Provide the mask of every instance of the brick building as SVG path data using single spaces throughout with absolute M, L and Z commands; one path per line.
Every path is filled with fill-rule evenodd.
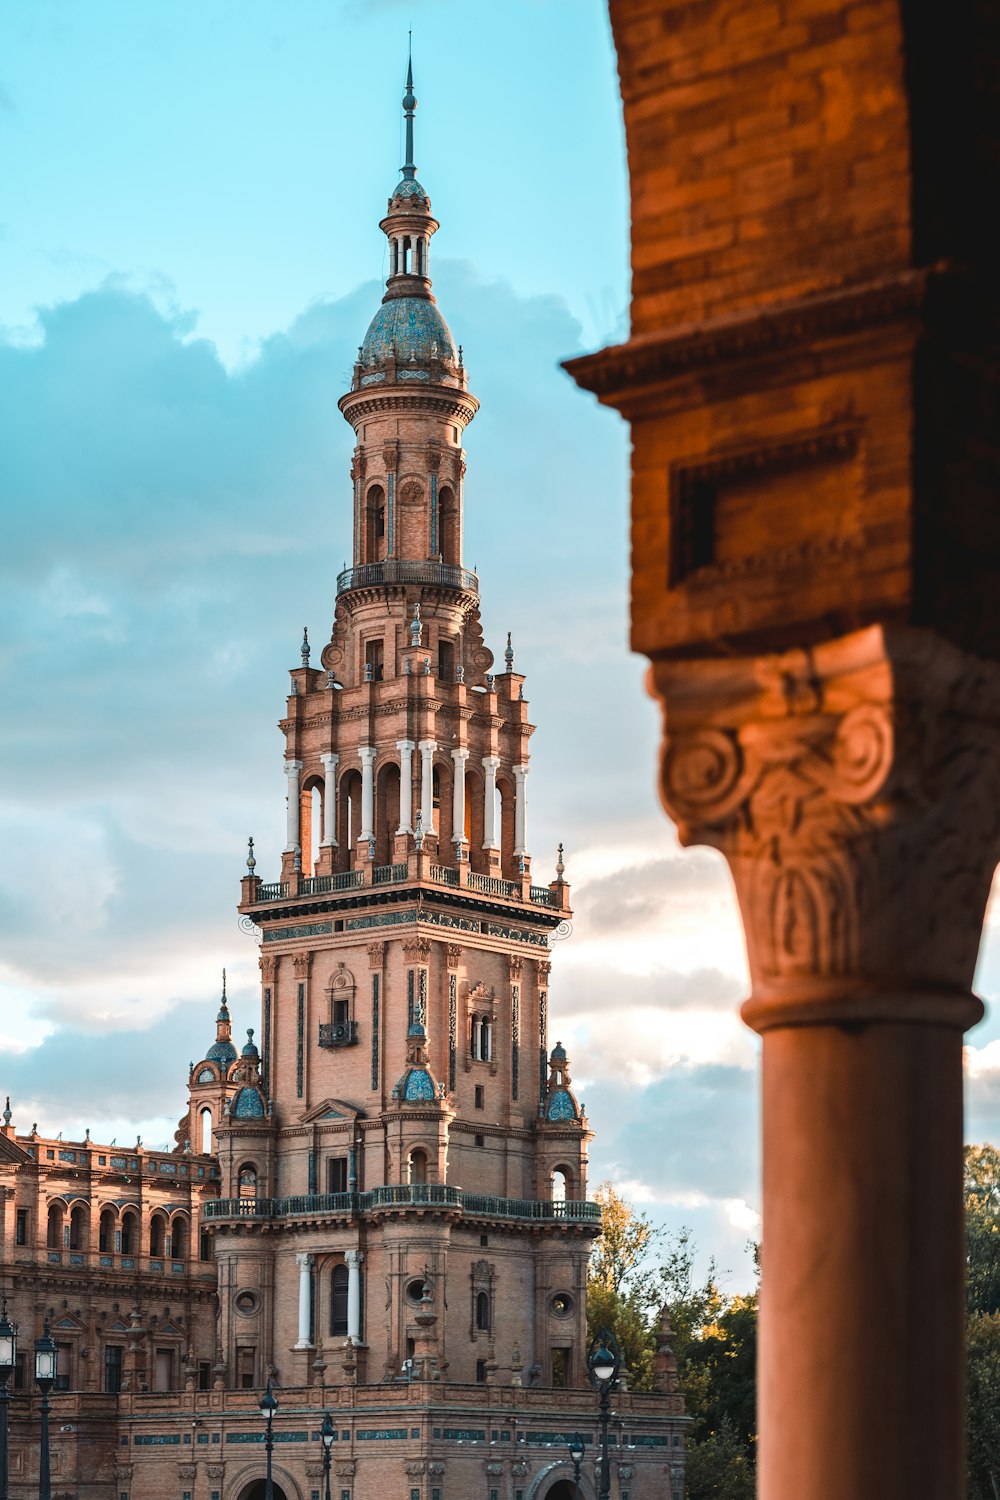
M 574 1095 L 566 1051 L 547 1034 L 550 940 L 571 910 L 561 857 L 552 882 L 533 883 L 525 812 L 531 724 L 509 637 L 500 672 L 482 638 L 477 577 L 463 566 L 464 430 L 478 410 L 461 353 L 431 294 L 429 243 L 438 226 L 413 164 L 413 94 L 407 81 L 405 165 L 380 226 L 389 240 L 389 280 L 339 407 L 353 428 L 353 564 L 338 577 L 334 627 L 315 667 L 305 638 L 283 719 L 288 787 L 287 838 L 279 880 L 258 877 L 251 845 L 239 912 L 261 939 L 261 1017 L 240 1051 L 234 1043 L 224 987 L 214 1042 L 190 1072 L 187 1107 L 170 1154 L 19 1135 L 8 1112 L 0 1141 L 3 1283 L 27 1353 L 47 1318 L 61 1350 L 52 1460 L 57 1494 L 113 1500 L 260 1500 L 265 1472 L 259 1397 L 269 1377 L 278 1397 L 274 1470 L 276 1500 L 317 1500 L 323 1485 L 319 1428 L 326 1409 L 335 1419 L 334 1494 L 356 1500 L 409 1492 L 410 1500 L 567 1500 L 573 1489 L 566 1442 L 578 1431 L 588 1444 L 580 1494 L 595 1495 L 596 1401 L 586 1376 L 586 1270 L 600 1210 L 586 1198 L 589 1125 Z M 657 1357 L 657 1393 L 615 1396 L 612 1451 L 615 1491 L 623 1500 L 681 1494 L 683 1411 L 666 1330 Z M 23 1366 L 13 1407 L 12 1495 L 30 1494 L 39 1455 Z

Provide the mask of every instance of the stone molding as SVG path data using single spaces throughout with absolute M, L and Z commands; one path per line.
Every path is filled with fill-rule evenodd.
M 979 1020 L 983 1006 L 971 991 L 983 916 L 1000 848 L 1000 803 L 993 786 L 1000 757 L 1000 667 L 971 657 L 929 632 L 876 626 L 811 648 L 768 657 L 653 663 L 649 686 L 664 708 L 665 733 L 660 768 L 661 797 L 684 842 L 714 845 L 728 858 L 744 917 L 754 990 L 743 1017 L 758 1032 L 778 1024 L 895 1019 L 967 1027 Z

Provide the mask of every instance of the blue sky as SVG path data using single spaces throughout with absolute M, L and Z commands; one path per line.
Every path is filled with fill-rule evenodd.
M 349 431 L 336 409 L 356 347 L 379 303 L 385 244 L 377 226 L 399 167 L 407 27 L 414 27 L 418 164 L 442 227 L 431 250 L 435 289 L 483 406 L 468 435 L 467 562 L 481 573 L 487 639 L 498 654 L 511 628 L 535 723 L 529 838 L 541 879 L 563 839 L 577 908 L 573 936 L 554 951 L 554 1019 L 596 1131 L 591 1181 L 609 1176 L 658 1221 L 689 1226 L 739 1284 L 750 1276 L 742 1245 L 757 1228 L 756 1044 L 735 1013 L 747 986 L 742 938 L 725 864 L 710 850 L 681 851 L 655 800 L 657 712 L 642 690 L 644 664 L 627 653 L 627 430 L 559 372 L 559 360 L 625 335 L 628 288 L 625 166 L 613 51 L 599 0 L 507 0 L 503 8 L 452 0 L 128 4 L 35 2 L 0 10 L 0 480 L 5 542 L 0 552 L 0 1093 L 11 1092 L 17 1127 L 169 1141 L 184 1102 L 187 1063 L 207 1048 L 224 964 L 237 1025 L 257 1024 L 257 954 L 234 913 L 248 833 L 256 837 L 260 873 L 276 872 L 285 825 L 279 718 L 304 622 L 318 644 L 330 626 L 335 575 L 350 547 Z M 970 1138 L 1000 1136 L 1000 1029 L 991 1021 L 973 1037 Z M 984 994 L 1000 991 L 1000 951 L 991 928 L 980 969 Z

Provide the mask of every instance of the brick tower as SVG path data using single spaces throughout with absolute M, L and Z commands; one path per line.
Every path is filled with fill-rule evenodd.
M 217 1130 L 223 1197 L 211 1210 L 220 1275 L 222 1363 L 256 1387 L 275 1369 L 284 1383 L 429 1378 L 471 1383 L 527 1377 L 560 1387 L 584 1381 L 586 1264 L 598 1210 L 585 1200 L 587 1123 L 571 1091 L 562 1049 L 547 1052 L 548 939 L 570 910 L 561 860 L 552 884 L 532 885 L 526 837 L 525 796 L 532 726 L 510 643 L 498 675 L 482 637 L 477 576 L 462 565 L 464 430 L 478 410 L 461 354 L 430 290 L 429 245 L 438 225 L 413 164 L 413 91 L 405 92 L 406 163 L 380 226 L 389 241 L 389 277 L 339 408 L 353 427 L 353 565 L 338 577 L 334 627 L 316 668 L 305 638 L 283 721 L 288 785 L 287 839 L 279 882 L 246 876 L 240 911 L 262 931 L 261 1043 L 243 1051 L 252 1068 Z

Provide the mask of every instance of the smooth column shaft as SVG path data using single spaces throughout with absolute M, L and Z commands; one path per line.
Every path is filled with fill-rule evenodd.
M 497 757 L 487 756 L 482 759 L 484 770 L 484 830 L 483 849 L 498 849 L 496 823 L 496 773 L 501 761 Z
M 526 780 L 529 770 L 528 764 L 514 766 L 515 786 L 515 839 L 514 856 L 521 856 L 527 853 L 526 842 Z
M 455 763 L 453 798 L 453 823 L 452 838 L 454 843 L 461 845 L 465 839 L 465 808 L 466 790 L 465 781 L 466 763 L 469 753 L 467 748 L 452 749 L 452 756 Z
M 336 830 L 336 769 L 339 758 L 337 754 L 332 752 L 326 752 L 320 756 L 324 767 L 323 830 L 322 847 L 337 847 Z
M 374 763 L 376 752 L 375 747 L 359 747 L 359 755 L 362 765 L 361 829 L 357 840 L 366 842 L 373 837 L 374 809 Z
M 312 1272 L 313 1256 L 308 1253 L 296 1253 L 296 1260 L 299 1270 L 298 1327 L 298 1338 L 296 1348 L 310 1347 L 311 1341 L 312 1309 L 311 1305 L 312 1289 Z
M 412 820 L 413 780 L 412 760 L 415 743 L 406 739 L 395 742 L 400 755 L 400 798 L 399 825 L 396 831 L 398 835 L 413 833 Z
M 421 768 L 421 812 L 423 833 L 427 835 L 436 833 L 433 821 L 433 758 L 436 748 L 436 740 L 426 740 L 419 743 L 422 761 Z
M 300 776 L 302 768 L 302 762 L 298 760 L 285 761 L 285 772 L 287 779 L 287 799 L 286 840 L 285 853 L 294 852 L 300 845 Z
M 348 1327 L 347 1332 L 348 1342 L 361 1343 L 361 1281 L 360 1268 L 364 1257 L 361 1251 L 346 1251 L 345 1258 L 348 1270 L 347 1319 Z

